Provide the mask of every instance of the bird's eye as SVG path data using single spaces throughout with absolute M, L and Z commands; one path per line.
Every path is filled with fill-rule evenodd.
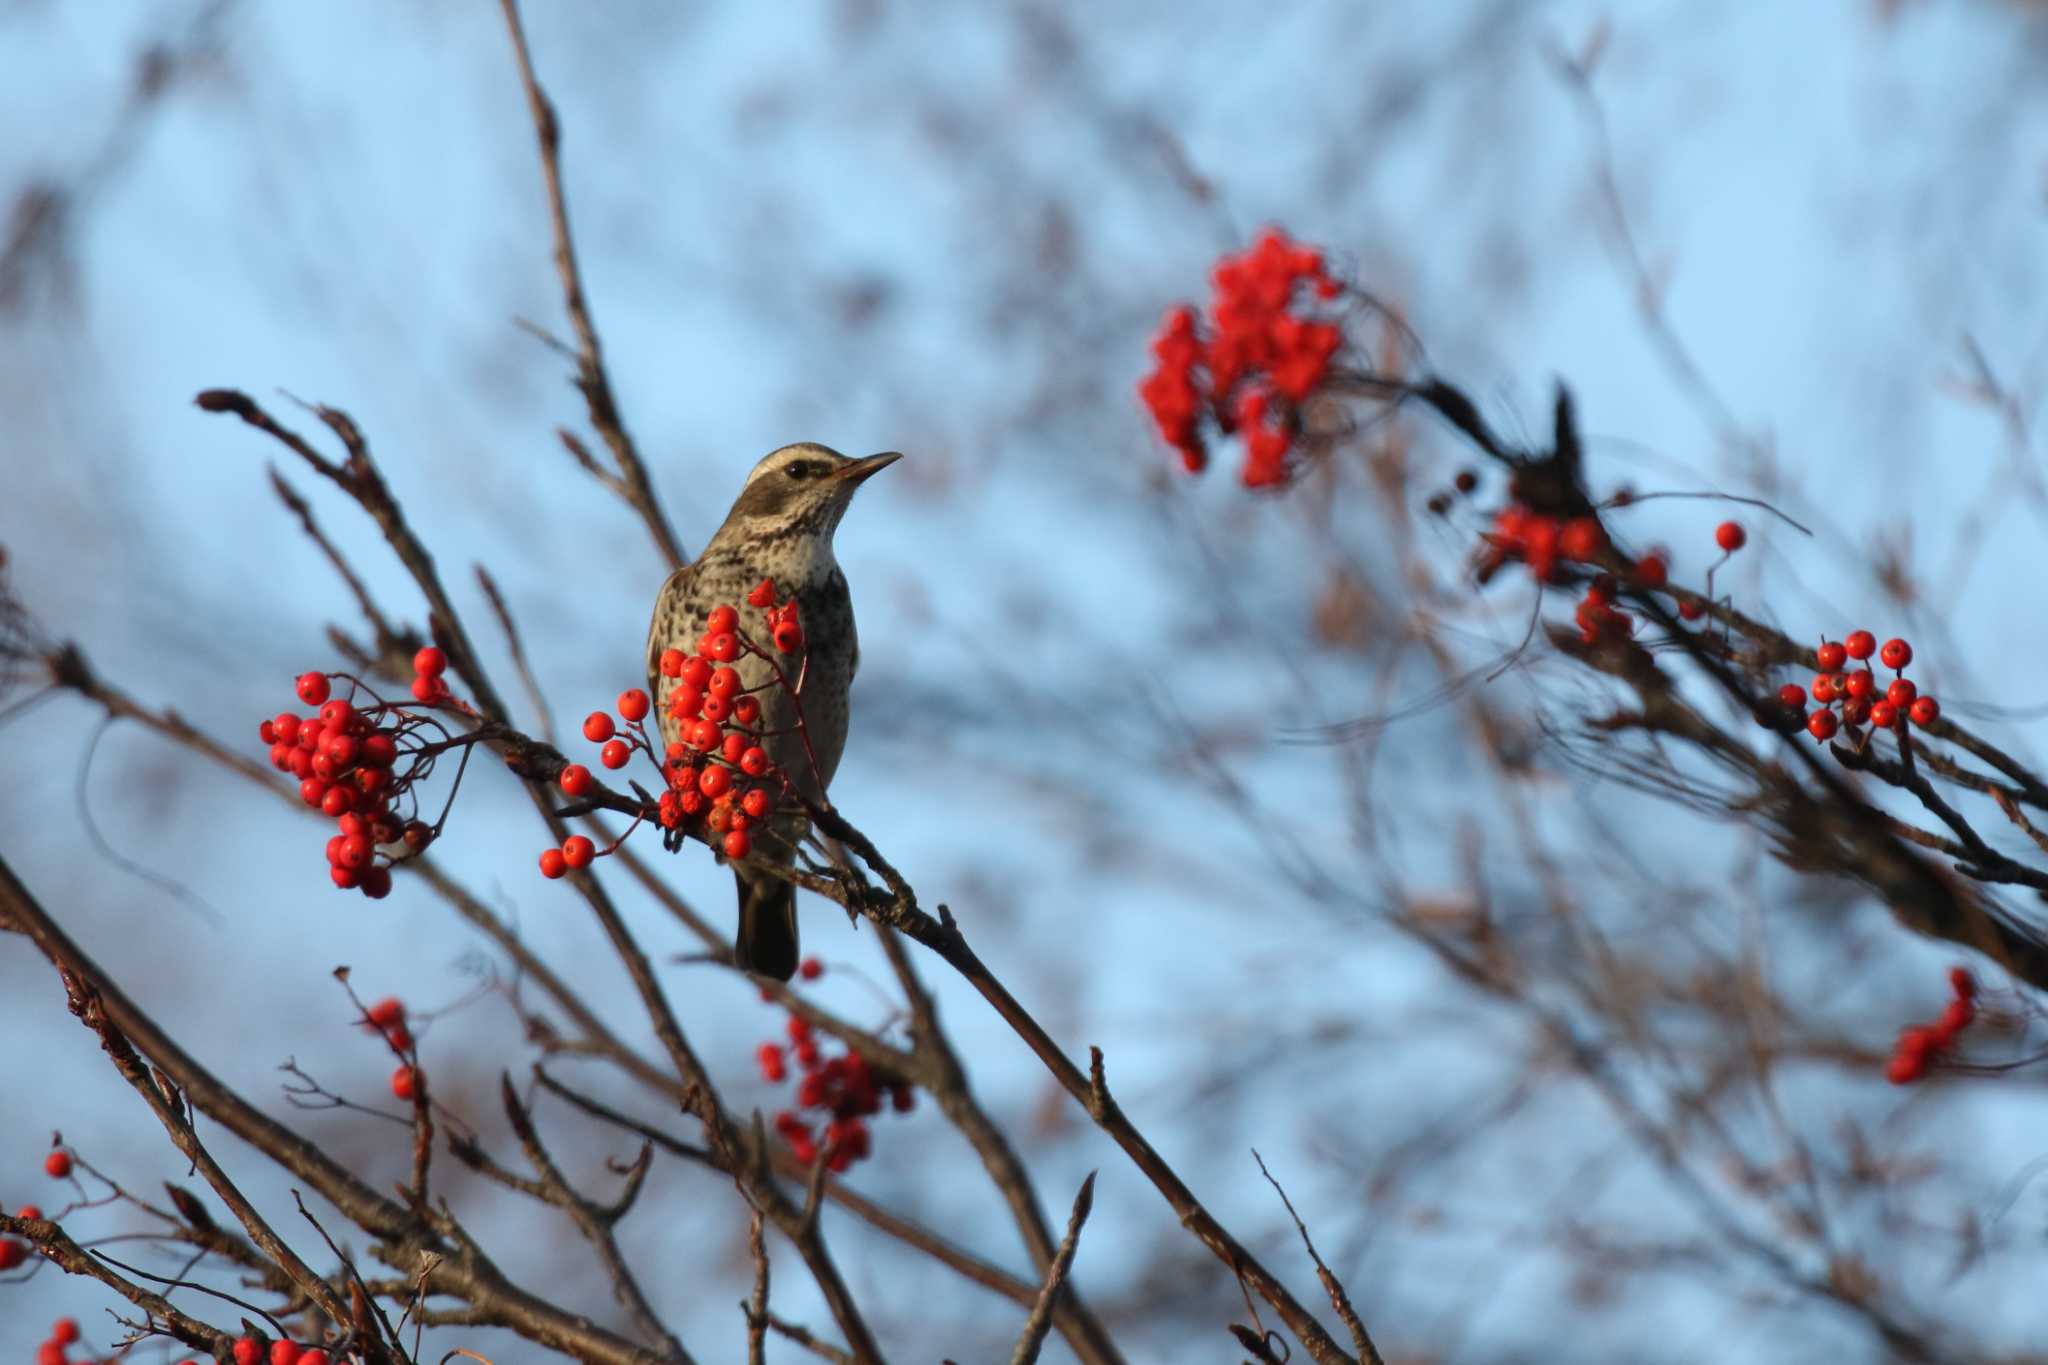
M 788 477 L 799 480 L 810 478 L 817 472 L 817 467 L 812 461 L 798 460 L 792 462 L 785 467 L 785 472 Z

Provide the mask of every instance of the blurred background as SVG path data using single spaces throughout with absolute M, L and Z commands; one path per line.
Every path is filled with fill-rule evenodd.
M 1942 1006 L 1941 970 L 1965 956 L 1913 938 L 1852 889 L 1785 871 L 1756 834 L 1644 796 L 1564 742 L 1595 689 L 1546 656 L 1485 676 L 1529 625 L 1526 581 L 1473 588 L 1465 560 L 1491 491 L 1439 518 L 1425 507 L 1472 455 L 1422 414 L 1362 433 L 1277 496 L 1179 473 L 1133 397 L 1159 316 L 1265 224 L 1282 224 L 1401 314 L 1503 433 L 1540 442 L 1556 382 L 1577 397 L 1594 486 L 1766 496 L 1813 534 L 1748 514 L 1753 543 L 1716 584 L 1799 639 L 1862 625 L 1915 639 L 1923 684 L 2023 756 L 2040 727 L 2039 555 L 2048 504 L 2032 422 L 2048 367 L 2048 9 L 2005 0 L 1739 4 L 926 5 L 838 0 L 793 5 L 531 5 L 533 59 L 563 121 L 565 177 L 587 285 L 622 408 L 688 550 L 703 545 L 754 459 L 789 440 L 909 455 L 862 494 L 837 539 L 859 608 L 864 660 L 836 799 L 1068 1047 L 1103 1046 L 1123 1105 L 1226 1225 L 1317 1307 L 1314 1273 L 1251 1148 L 1287 1189 L 1390 1361 L 1858 1360 L 2043 1358 L 2040 1069 L 1887 1088 L 1891 1034 Z M 9 4 L 0 12 L 0 532 L 20 599 L 114 682 L 262 759 L 256 723 L 288 705 L 296 673 L 339 666 L 326 626 L 357 627 L 347 592 L 268 487 L 277 462 L 390 611 L 419 624 L 419 596 L 364 517 L 251 430 L 191 406 L 202 387 L 239 386 L 311 435 L 286 395 L 350 412 L 508 680 L 472 565 L 498 579 L 558 723 L 635 686 L 661 561 L 638 521 L 562 452 L 554 428 L 585 429 L 569 366 L 520 323 L 566 335 L 531 124 L 495 4 Z M 320 828 L 253 786 L 72 698 L 13 694 L 0 741 L 5 856 L 83 944 L 206 1065 L 387 1188 L 407 1169 L 402 1129 L 286 1103 L 281 1063 L 385 1108 L 390 1057 L 358 1031 L 330 971 L 430 1012 L 421 1047 L 439 1098 L 501 1142 L 496 1075 L 529 1063 L 488 945 L 411 878 L 379 904 L 327 887 Z M 983 1004 L 930 962 L 945 1021 L 1057 1220 L 1088 1170 L 1102 1173 L 1074 1274 L 1130 1359 L 1234 1359 L 1240 1289 Z M 61 1202 L 39 1165 L 53 1132 L 138 1192 L 184 1172 L 26 941 L 0 937 L 0 1203 Z M 639 1041 L 647 1031 L 582 903 L 532 870 L 547 836 L 510 780 L 487 764 L 469 778 L 439 857 Z M 701 1359 L 735 1358 L 751 1269 L 730 1183 L 664 1163 L 622 1236 L 669 1320 Z M 885 1345 L 907 1360 L 1005 1353 L 1023 1312 L 828 1212 L 825 1230 Z M 1015 1231 L 969 1149 L 929 1108 L 882 1120 L 854 1184 L 1029 1278 Z M 508 1273 L 616 1322 L 607 1284 L 565 1222 L 444 1170 L 445 1190 Z M 663 980 L 736 1109 L 785 1103 L 750 1060 L 782 1018 L 730 972 L 669 963 Z M 815 899 L 804 913 L 820 1001 L 883 1028 L 893 990 L 870 933 Z M 60 1312 L 109 1341 L 106 1293 L 46 1272 L 0 1288 L 0 1357 L 25 1360 Z M 1721 505 L 1668 499 L 1632 510 L 1626 529 L 1698 586 Z M 1993 1013 L 1975 1060 L 2031 1057 L 2032 1007 L 1985 972 Z M 222 1136 L 220 1155 L 310 1255 L 283 1178 Z M 724 924 L 728 876 L 696 847 L 662 864 L 678 889 Z M 580 1180 L 629 1147 L 557 1110 L 544 1114 Z M 697 949 L 622 878 L 615 889 L 657 959 Z M 780 1247 L 777 1311 L 829 1328 L 801 1266 Z M 450 1328 L 428 1346 L 524 1359 L 516 1338 Z M 1315 727 L 1392 716 L 1337 745 Z

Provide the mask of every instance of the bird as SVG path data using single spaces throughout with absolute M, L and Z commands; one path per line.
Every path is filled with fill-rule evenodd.
M 800 702 L 773 683 L 774 663 L 746 653 L 732 664 L 761 703 L 761 748 L 807 800 L 821 804 L 841 756 L 848 730 L 849 692 L 860 658 L 849 586 L 834 553 L 833 536 L 856 491 L 866 480 L 902 457 L 894 450 L 856 459 L 814 442 L 779 447 L 753 466 L 725 519 L 694 561 L 669 573 L 657 596 L 647 643 L 647 668 L 665 745 L 678 742 L 683 724 L 662 701 L 675 686 L 658 665 L 665 649 L 693 653 L 711 612 L 720 605 L 740 605 L 763 580 L 772 581 L 777 598 L 795 602 L 803 641 L 795 652 L 777 655 L 789 679 L 802 679 Z M 809 822 L 785 800 L 783 811 L 760 826 L 751 859 L 732 862 L 739 903 L 734 955 L 740 969 L 778 980 L 789 980 L 799 967 L 799 941 L 793 884 L 747 862 L 791 863 Z M 806 735 L 796 729 L 799 703 Z

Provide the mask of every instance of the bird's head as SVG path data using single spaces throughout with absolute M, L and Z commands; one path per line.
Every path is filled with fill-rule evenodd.
M 780 448 L 762 459 L 751 471 L 729 515 L 723 533 L 736 533 L 751 540 L 806 536 L 828 541 L 860 483 L 902 457 L 896 452 L 886 452 L 863 458 L 852 458 L 816 443 L 799 443 Z

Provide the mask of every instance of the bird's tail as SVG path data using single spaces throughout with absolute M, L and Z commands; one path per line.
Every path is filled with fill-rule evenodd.
M 751 875 L 734 868 L 739 906 L 735 953 L 740 969 L 778 980 L 789 980 L 797 971 L 799 951 L 794 884 L 768 875 Z

